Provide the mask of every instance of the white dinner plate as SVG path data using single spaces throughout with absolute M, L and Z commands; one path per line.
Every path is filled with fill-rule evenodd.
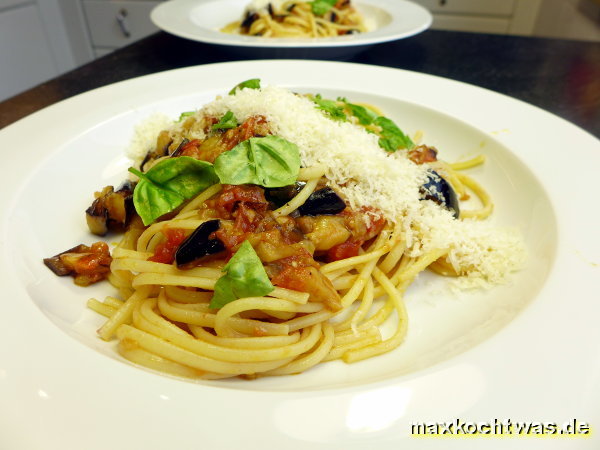
M 600 304 L 599 300 L 600 224 L 597 193 L 600 141 L 561 118 L 514 99 L 464 83 L 402 70 L 354 64 L 289 60 L 226 63 L 175 70 L 117 83 L 65 100 L 0 130 L 4 159 L 0 187 L 0 280 L 2 288 L 0 326 L 0 448 L 9 450 L 258 448 L 299 449 L 502 448 L 585 449 L 599 448 L 598 434 L 580 436 L 436 438 L 411 435 L 412 424 L 453 421 L 461 423 L 542 422 L 600 424 Z M 85 307 L 85 300 L 114 292 L 106 283 L 80 289 L 69 279 L 54 277 L 41 260 L 81 242 L 95 241 L 86 229 L 84 214 L 95 190 L 123 179 L 130 162 L 123 153 L 136 123 L 158 111 L 178 118 L 179 112 L 197 108 L 249 77 L 300 91 L 375 103 L 410 134 L 423 131 L 423 141 L 437 147 L 442 158 L 452 161 L 483 153 L 487 164 L 470 172 L 490 191 L 495 203 L 494 223 L 519 227 L 529 250 L 528 264 L 504 286 L 454 293 L 448 289 L 449 279 L 422 275 L 405 295 L 410 322 L 406 342 L 391 353 L 350 365 L 335 360 L 300 375 L 259 379 L 193 382 L 153 373 L 122 360 L 113 349 L 94 334 L 103 320 Z
M 428 10 L 418 4 L 405 0 L 357 0 L 354 4 L 363 16 L 370 32 L 327 38 L 267 38 L 224 33 L 220 31 L 222 27 L 241 18 L 251 0 L 172 0 L 157 5 L 151 13 L 151 19 L 156 26 L 172 34 L 188 39 L 225 46 L 247 56 L 272 57 L 333 57 L 350 55 L 374 44 L 405 38 L 419 33 L 427 29 L 432 23 L 432 17 Z

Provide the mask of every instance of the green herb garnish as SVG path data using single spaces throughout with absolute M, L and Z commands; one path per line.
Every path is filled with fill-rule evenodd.
M 229 303 L 239 298 L 259 296 L 263 296 L 273 291 L 274 287 L 270 281 L 263 266 L 261 261 L 251 245 L 248 241 L 244 241 L 237 251 L 223 269 L 224 275 L 217 280 L 214 289 L 214 294 L 209 305 L 210 308 L 220 308 Z
M 300 166 L 300 155 L 296 145 L 278 136 L 266 136 L 258 138 L 251 138 L 242 142 L 229 151 L 223 153 L 217 157 L 214 164 L 185 156 L 163 160 L 144 173 L 134 168 L 129 168 L 130 172 L 138 176 L 140 180 L 135 189 L 133 198 L 135 208 L 146 226 L 150 224 L 160 217 L 174 210 L 184 202 L 203 190 L 218 182 L 229 184 L 254 184 L 266 187 L 280 187 L 292 184 L 296 181 Z
M 294 183 L 298 176 L 300 165 L 300 157 L 298 147 L 294 144 L 280 137 L 272 135 L 268 136 L 251 138 L 238 144 L 232 149 L 219 155 L 214 164 L 215 172 L 223 184 L 254 184 L 266 187 L 280 187 L 289 185 Z
M 229 93 L 229 95 L 233 95 L 240 89 L 246 88 L 255 89 L 259 89 L 261 88 L 260 83 L 260 79 L 256 78 L 254 79 L 250 79 L 242 82 L 235 86 Z
M 178 122 L 180 122 L 184 119 L 188 117 L 193 116 L 195 113 L 195 111 L 189 111 L 185 112 L 182 112 L 179 117 Z
M 346 101 L 342 99 L 348 109 L 350 109 L 352 115 L 358 119 L 360 124 L 365 125 L 369 125 L 373 123 L 379 116 L 373 111 L 360 105 L 353 104 Z
M 150 224 L 160 217 L 174 210 L 184 202 L 210 186 L 218 182 L 213 165 L 205 161 L 202 161 L 185 156 L 162 160 L 145 173 L 131 167 L 129 171 L 141 178 L 135 188 L 133 198 L 135 208 L 146 226 Z
M 385 150 L 390 152 L 394 152 L 398 149 L 404 148 L 411 149 L 415 146 L 414 142 L 405 134 L 398 127 L 393 121 L 380 115 L 373 123 L 383 129 L 380 133 L 379 146 Z
M 312 4 L 311 5 L 311 9 L 313 13 L 317 16 L 322 16 L 329 12 L 337 2 L 337 0 L 314 0 L 308 3 Z
M 401 148 L 411 149 L 415 146 L 414 142 L 389 118 L 382 116 L 378 116 L 376 112 L 365 107 L 348 102 L 345 98 L 341 97 L 336 101 L 324 99 L 318 94 L 312 100 L 316 104 L 318 109 L 323 110 L 331 119 L 341 121 L 348 121 L 347 113 L 357 118 L 359 123 L 364 126 L 375 125 L 382 129 L 377 133 L 380 138 L 378 143 L 381 148 L 389 152 L 394 152 Z M 373 130 L 366 128 L 365 130 L 372 133 Z
M 218 123 L 212 126 L 212 130 L 227 129 L 234 128 L 238 126 L 237 120 L 234 115 L 232 111 L 227 111 L 223 116 Z
M 321 110 L 327 113 L 332 119 L 336 120 L 343 121 L 347 120 L 343 105 L 339 105 L 338 102 L 331 100 L 322 98 L 321 94 L 317 94 L 312 100 L 317 106 Z

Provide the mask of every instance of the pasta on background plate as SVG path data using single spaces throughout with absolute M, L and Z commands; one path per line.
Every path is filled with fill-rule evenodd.
M 225 33 L 264 37 L 266 38 L 285 37 L 301 38 L 306 37 L 313 38 L 332 37 L 369 31 L 362 16 L 351 4 L 351 0 L 325 0 L 305 1 L 283 0 L 254 0 L 247 8 L 241 20 L 230 23 L 220 30 Z
M 138 162 L 121 188 L 109 186 L 98 192 L 86 215 L 91 232 L 102 235 L 110 231 L 123 231 L 121 242 L 110 252 L 107 244 L 81 245 L 44 261 L 57 275 L 74 275 L 76 284 L 87 285 L 106 278 L 118 290 L 119 296 L 88 300 L 88 307 L 108 318 L 98 332 L 103 340 L 118 339 L 118 351 L 128 360 L 160 371 L 184 377 L 206 379 L 296 374 L 329 360 L 358 361 L 394 350 L 405 340 L 409 322 L 402 295 L 418 274 L 427 269 L 468 282 L 500 283 L 521 266 L 525 253 L 522 237 L 516 230 L 491 226 L 484 220 L 492 213 L 493 204 L 485 189 L 463 171 L 484 162 L 481 156 L 455 164 L 441 161 L 435 148 L 416 142 L 375 106 L 355 103 L 345 98 L 327 99 L 318 94 L 299 95 L 275 86 L 262 87 L 259 79 L 249 79 L 196 111 L 184 112 L 177 121 L 153 118 L 139 126 L 130 151 Z M 460 204 L 471 196 L 478 198 L 480 207 L 468 210 Z M 395 323 L 394 332 L 381 334 L 383 324 Z

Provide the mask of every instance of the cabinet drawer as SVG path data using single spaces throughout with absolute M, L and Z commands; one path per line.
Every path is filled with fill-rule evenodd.
M 425 7 L 434 13 L 470 14 L 477 15 L 495 15 L 510 16 L 513 12 L 515 0 L 413 0 Z
M 159 30 L 151 22 L 149 17 L 151 10 L 160 2 L 156 1 L 127 1 L 83 0 L 83 6 L 91 37 L 93 46 L 117 48 L 131 43 Z

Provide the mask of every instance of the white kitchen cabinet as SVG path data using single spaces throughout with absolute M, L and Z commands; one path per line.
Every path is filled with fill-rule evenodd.
M 158 5 L 160 1 L 120 0 L 82 0 L 83 9 L 91 40 L 91 44 L 95 55 L 103 55 L 112 50 L 125 46 L 151 34 L 159 30 L 152 23 L 149 16 L 153 8 Z
M 436 15 L 432 27 L 432 28 L 436 29 L 490 33 L 503 34 L 508 33 L 510 25 L 510 20 L 504 18 L 490 17 L 484 17 L 449 15 Z
M 432 28 L 437 29 L 506 34 L 520 34 L 527 35 L 532 34 L 535 25 L 535 21 L 542 0 L 412 0 L 430 10 L 433 16 Z
M 8 0 L 1 0 L 0 5 L 9 9 L 0 9 L 0 62 L 0 101 L 32 86 L 58 75 L 58 68 L 53 57 L 53 53 L 48 41 L 37 5 L 31 2 L 20 2 Z
M 515 0 L 430 0 L 417 0 L 417 2 L 429 9 L 432 13 L 455 14 L 492 15 L 509 16 L 512 14 L 514 6 L 516 2 Z
M 25 5 L 32 2 L 30 1 L 32 0 L 0 0 L 0 10 L 2 10 L 6 9 L 10 7 L 14 7 L 20 5 Z

